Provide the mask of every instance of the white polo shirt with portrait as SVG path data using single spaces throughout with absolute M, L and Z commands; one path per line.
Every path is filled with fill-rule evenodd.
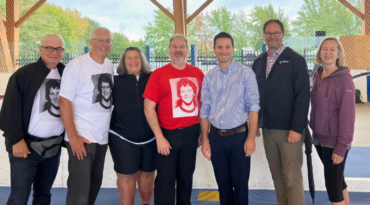
M 111 116 L 112 98 L 111 94 L 113 86 L 113 65 L 110 60 L 106 58 L 103 64 L 99 64 L 92 59 L 89 54 L 85 54 L 85 55 L 75 58 L 66 65 L 61 83 L 61 87 L 60 96 L 64 97 L 72 102 L 73 114 L 74 122 L 78 135 L 83 137 L 93 143 L 97 143 L 103 145 L 108 143 L 108 135 Z M 65 136 L 65 140 L 70 141 L 66 132 Z

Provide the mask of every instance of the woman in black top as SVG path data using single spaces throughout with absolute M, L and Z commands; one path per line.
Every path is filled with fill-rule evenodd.
M 141 204 L 150 204 L 153 188 L 156 165 L 155 157 L 156 155 L 156 143 L 154 135 L 146 120 L 144 113 L 144 99 L 142 96 L 151 73 L 149 65 L 141 49 L 137 47 L 130 47 L 125 50 L 120 59 L 117 70 L 118 76 L 114 76 L 114 86 L 112 94 L 114 107 L 110 126 L 109 145 L 114 163 L 114 168 L 117 174 L 117 184 L 121 203 L 133 205 L 134 201 L 137 182 L 141 198 Z

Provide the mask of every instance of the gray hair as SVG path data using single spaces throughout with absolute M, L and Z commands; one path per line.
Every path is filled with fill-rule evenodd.
M 140 48 L 138 47 L 129 47 L 127 48 L 126 48 L 120 58 L 118 67 L 117 68 L 117 72 L 119 75 L 123 75 L 127 74 L 127 69 L 125 66 L 125 60 L 127 51 L 137 51 L 141 60 L 142 64 L 141 71 L 141 73 L 149 73 L 151 72 L 149 63 L 148 63 L 144 54 Z
M 60 36 L 56 34 L 46 34 L 41 40 L 41 44 L 39 45 L 44 46 L 47 41 L 52 40 L 59 40 L 62 44 L 63 49 L 65 45 L 63 38 Z
M 170 49 L 171 42 L 175 39 L 180 39 L 184 41 L 185 41 L 186 45 L 186 48 L 189 49 L 187 37 L 181 34 L 175 34 L 170 38 L 168 46 Z
M 327 37 L 321 42 L 316 53 L 315 60 L 316 64 L 321 65 L 322 65 L 321 52 L 322 46 L 325 41 L 332 40 L 336 42 L 337 43 L 338 55 L 338 59 L 336 60 L 336 64 L 338 67 L 342 67 L 344 64 L 344 51 L 342 46 L 339 40 L 335 37 Z
M 112 34 L 109 29 L 108 29 L 104 27 L 97 27 L 93 29 L 92 30 L 90 34 L 90 39 L 95 39 L 96 32 L 101 31 L 106 31 L 110 33 L 111 40 L 113 40 L 113 38 Z

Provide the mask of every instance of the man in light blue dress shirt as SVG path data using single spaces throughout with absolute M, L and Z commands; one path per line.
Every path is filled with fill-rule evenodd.
M 244 205 L 248 204 L 248 185 L 250 170 L 250 156 L 254 153 L 256 145 L 255 140 L 257 128 L 259 105 L 259 95 L 257 82 L 254 73 L 252 69 L 236 62 L 231 58 L 234 51 L 234 44 L 232 36 L 226 32 L 221 32 L 214 37 L 214 52 L 218 60 L 218 65 L 206 74 L 203 81 L 201 96 L 201 102 L 202 104 L 200 113 L 201 123 L 201 132 L 203 140 L 202 151 L 205 157 L 212 161 L 216 179 L 219 189 L 221 205 Z

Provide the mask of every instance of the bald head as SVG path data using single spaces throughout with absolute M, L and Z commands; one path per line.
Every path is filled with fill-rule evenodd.
M 44 36 L 41 40 L 41 46 L 46 46 L 46 42 L 49 41 L 60 41 L 62 45 L 63 49 L 64 47 L 64 41 L 62 37 L 56 34 L 48 34 Z
M 96 33 L 100 31 L 104 31 L 109 32 L 111 39 L 111 41 L 113 37 L 112 36 L 112 32 L 111 34 L 110 30 L 104 27 L 97 27 L 93 29 L 92 30 L 90 35 L 90 39 L 95 39 L 96 37 Z

